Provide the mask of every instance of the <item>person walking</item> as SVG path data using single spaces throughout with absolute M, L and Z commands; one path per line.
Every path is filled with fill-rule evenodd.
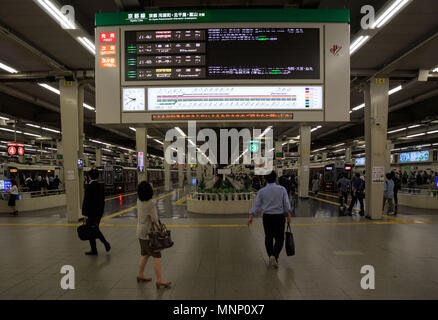
M 386 180 L 384 184 L 384 195 L 382 211 L 384 212 L 386 202 L 388 202 L 388 214 L 394 214 L 393 202 L 394 194 L 394 182 L 391 178 L 391 174 L 387 172 L 386 176 Z
M 349 190 L 351 187 L 351 181 L 345 177 L 344 173 L 342 173 L 340 174 L 340 178 L 337 182 L 337 186 L 339 191 L 340 203 L 341 207 L 344 208 L 347 206 L 348 200 L 348 194 Z
M 351 216 L 352 214 L 353 207 L 358 200 L 360 204 L 360 215 L 364 217 L 364 203 L 363 203 L 365 187 L 365 182 L 361 177 L 360 173 L 357 172 L 355 175 L 355 178 L 352 184 L 352 199 L 350 203 L 350 205 L 347 211 L 347 215 Z
M 317 196 L 319 191 L 319 187 L 320 181 L 317 175 L 315 175 L 312 181 L 312 192 L 313 192 L 315 196 Z
M 107 252 L 110 251 L 111 247 L 109 243 L 105 238 L 99 229 L 99 225 L 104 212 L 105 201 L 104 190 L 104 186 L 98 183 L 97 178 L 98 180 L 99 173 L 97 169 L 93 169 L 88 172 L 88 174 L 90 181 L 86 187 L 83 201 L 82 210 L 82 214 L 86 220 L 86 225 L 94 226 L 97 238 L 103 243 Z M 91 249 L 90 251 L 85 253 L 87 255 L 97 255 L 98 253 L 96 245 L 96 239 L 94 238 L 89 240 Z
M 287 192 L 289 198 L 290 198 L 291 184 L 290 177 L 288 175 L 284 174 L 279 178 L 279 184 L 285 188 Z
M 11 186 L 8 192 L 8 206 L 11 207 L 12 212 L 11 210 L 10 214 L 14 216 L 18 216 L 18 211 L 16 208 L 16 199 L 18 195 L 18 189 L 17 184 L 15 179 L 12 179 L 11 182 Z
M 156 204 L 154 200 L 152 200 L 153 192 L 152 186 L 147 181 L 142 181 L 138 186 L 137 213 L 138 218 L 137 227 L 137 236 L 139 240 L 141 251 L 141 255 L 139 263 L 139 269 L 137 277 L 137 282 L 145 282 L 153 280 L 150 278 L 144 277 L 144 271 L 149 257 L 152 256 L 154 260 L 154 269 L 156 276 L 156 286 L 158 290 L 162 286 L 166 288 L 170 288 L 171 282 L 163 282 L 161 268 L 161 258 L 162 256 L 160 251 L 153 251 L 149 245 L 149 234 L 155 225 L 158 227 L 158 217 L 156 209 Z
M 283 247 L 285 228 L 285 214 L 287 211 L 287 222 L 290 223 L 291 219 L 291 209 L 289 199 L 285 188 L 276 184 L 277 175 L 275 171 L 271 171 L 271 173 L 266 176 L 267 185 L 259 190 L 253 205 L 249 213 L 248 225 L 251 225 L 254 217 L 259 210 L 261 210 L 263 214 L 263 224 L 265 235 L 265 245 L 267 253 L 269 257 L 269 265 L 275 268 L 278 268 L 278 262 L 281 251 Z

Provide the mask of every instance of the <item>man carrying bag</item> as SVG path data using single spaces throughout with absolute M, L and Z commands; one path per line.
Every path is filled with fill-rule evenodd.
M 103 185 L 99 184 L 97 180 L 99 175 L 98 170 L 92 168 L 88 173 L 90 181 L 86 188 L 83 201 L 82 210 L 82 214 L 85 218 L 86 224 L 89 228 L 90 232 L 93 228 L 94 238 L 91 234 L 89 239 L 91 251 L 84 253 L 87 255 L 97 255 L 98 253 L 96 245 L 96 238 L 98 238 L 104 245 L 107 252 L 110 251 L 111 247 L 101 232 L 99 228 L 100 221 L 103 215 L 104 211 L 105 202 L 104 189 Z

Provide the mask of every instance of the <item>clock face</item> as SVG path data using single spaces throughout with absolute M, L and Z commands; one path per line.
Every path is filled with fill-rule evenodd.
M 123 88 L 123 111 L 145 111 L 145 89 L 143 88 Z

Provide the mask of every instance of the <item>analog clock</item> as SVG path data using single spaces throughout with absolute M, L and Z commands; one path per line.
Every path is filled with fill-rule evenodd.
M 143 88 L 123 88 L 123 111 L 145 111 L 145 89 Z

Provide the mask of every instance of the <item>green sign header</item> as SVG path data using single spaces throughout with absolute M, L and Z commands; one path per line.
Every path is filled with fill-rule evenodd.
M 126 12 L 95 13 L 95 27 L 104 26 L 132 25 L 151 24 L 184 23 L 239 22 L 300 22 L 331 23 L 350 23 L 350 15 L 349 10 L 345 9 L 220 9 L 216 10 L 178 10 L 156 11 Z

